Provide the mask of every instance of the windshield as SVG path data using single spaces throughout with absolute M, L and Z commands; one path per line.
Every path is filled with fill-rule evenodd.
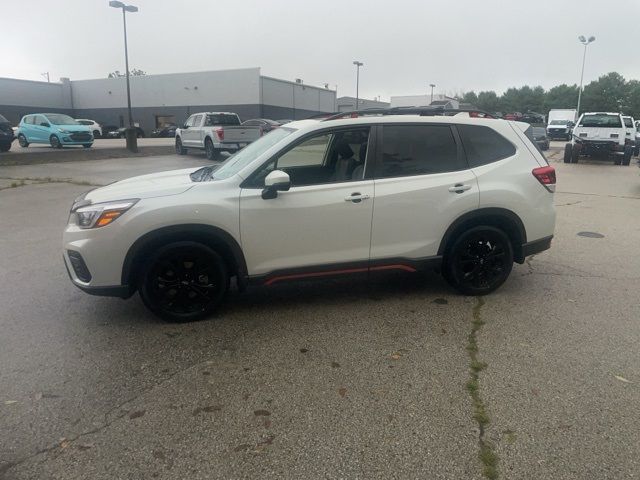
M 570 122 L 568 121 L 570 120 L 552 120 L 550 123 L 550 125 L 565 125 Z
M 582 127 L 590 127 L 613 128 L 618 128 L 622 126 L 620 117 L 619 115 L 599 114 L 592 115 L 585 115 L 581 118 L 579 126 Z
M 71 117 L 67 115 L 61 114 L 48 114 L 46 115 L 50 123 L 57 125 L 78 125 L 79 123 Z
M 296 130 L 289 128 L 280 128 L 270 132 L 241 150 L 232 157 L 227 160 L 219 169 L 214 172 L 213 179 L 225 179 L 234 175 L 245 167 L 263 153 Z
M 633 123 L 631 117 L 623 117 L 624 122 L 626 127 L 631 128 L 633 128 Z

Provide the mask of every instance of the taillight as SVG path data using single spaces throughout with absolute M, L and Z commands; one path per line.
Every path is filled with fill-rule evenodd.
M 555 168 L 551 166 L 546 166 L 544 167 L 539 167 L 532 170 L 532 173 L 536 178 L 548 191 L 553 192 L 555 191 L 556 177 Z
M 218 128 L 216 129 L 215 130 L 217 135 L 220 141 L 224 141 L 224 129 L 222 128 Z

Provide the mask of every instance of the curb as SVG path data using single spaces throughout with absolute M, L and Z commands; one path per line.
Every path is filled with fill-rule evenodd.
M 163 145 L 161 146 L 144 146 L 138 147 L 138 153 L 133 153 L 122 147 L 114 148 L 80 149 L 66 149 L 28 153 L 13 154 L 10 152 L 0 154 L 0 166 L 30 165 L 34 164 L 57 163 L 64 162 L 83 161 L 100 160 L 116 158 L 156 156 L 175 154 L 175 150 L 173 145 Z

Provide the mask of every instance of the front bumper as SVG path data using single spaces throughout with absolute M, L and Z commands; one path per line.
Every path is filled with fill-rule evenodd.
M 116 297 L 125 299 L 130 297 L 135 291 L 127 285 L 103 286 L 92 286 L 80 281 L 77 277 L 72 265 L 70 267 L 70 261 L 66 251 L 63 256 L 65 267 L 72 283 L 82 291 L 91 295 L 98 296 L 105 296 Z
M 580 154 L 585 155 L 603 154 L 620 153 L 624 152 L 625 146 L 623 143 L 622 145 L 615 141 L 599 140 L 594 140 L 576 139 L 576 144 L 580 150 Z

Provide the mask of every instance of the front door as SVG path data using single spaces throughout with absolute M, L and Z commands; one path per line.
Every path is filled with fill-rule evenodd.
M 451 223 L 464 213 L 479 208 L 479 191 L 477 179 L 468 166 L 461 147 L 456 140 L 450 125 L 423 124 L 414 125 L 387 124 L 382 127 L 382 151 L 376 166 L 375 181 L 376 197 L 373 218 L 371 246 L 371 262 L 383 259 L 403 259 L 420 260 L 437 255 L 440 242 Z
M 292 276 L 321 275 L 332 272 L 366 271 L 368 265 L 374 193 L 373 181 L 365 178 L 369 132 L 368 126 L 326 132 L 305 138 L 256 171 L 242 187 L 240 202 L 240 225 L 242 246 L 250 275 L 279 274 L 283 277 Z M 290 191 L 278 192 L 277 198 L 264 200 L 261 196 L 265 176 L 275 169 L 287 172 L 291 180 Z
M 31 131 L 32 139 L 31 141 L 41 143 L 49 143 L 50 127 L 43 126 L 44 123 L 50 125 L 48 119 L 41 115 L 35 115 L 35 121 L 33 127 Z

